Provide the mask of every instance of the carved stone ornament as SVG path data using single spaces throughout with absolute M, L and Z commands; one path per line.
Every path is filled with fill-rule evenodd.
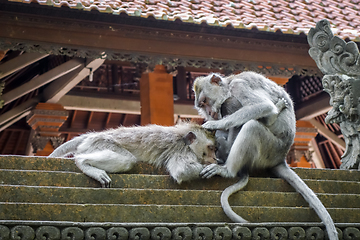
M 320 21 L 316 24 L 316 28 L 311 28 L 309 32 L 307 37 L 310 47 L 309 54 L 315 61 L 320 70 L 325 74 L 345 74 L 351 76 L 355 76 L 360 75 L 359 51 L 355 42 L 346 42 L 342 39 L 336 36 L 335 37 L 331 31 L 330 24 L 326 19 Z
M 172 224 L 164 225 L 156 223 L 132 223 L 125 224 L 109 223 L 104 224 L 98 223 L 73 223 L 63 222 L 59 223 L 51 222 L 15 222 L 8 221 L 3 223 L 0 222 L 0 239 L 7 240 L 13 239 L 22 240 L 48 239 L 49 240 L 200 240 L 240 240 L 263 239 L 273 240 L 286 239 L 294 240 L 297 239 L 327 239 L 326 232 L 323 226 L 311 224 L 300 224 L 295 223 L 281 224 L 269 223 L 265 225 L 249 224 L 245 225 L 235 224 L 201 224 L 201 226 L 196 224 Z M 360 231 L 358 226 L 347 225 L 336 227 L 339 234 L 339 239 L 360 239 Z
M 330 104 L 333 108 L 329 111 L 325 120 L 326 124 L 335 123 L 339 124 L 346 143 L 346 149 L 342 157 L 340 169 L 359 169 L 360 155 L 360 137 L 359 133 L 360 129 L 359 105 L 360 95 L 360 74 L 359 51 L 355 42 L 346 42 L 338 37 L 333 35 L 330 28 L 330 23 L 326 20 L 322 20 L 317 23 L 315 30 L 313 27 L 309 32 L 308 39 L 310 47 L 309 54 L 316 62 L 318 67 L 325 75 L 323 78 L 322 83 L 325 91 L 329 93 L 330 97 Z
M 61 145 L 64 142 L 65 138 L 61 137 L 57 137 L 41 136 L 37 135 L 32 138 L 31 143 L 35 153 L 39 150 L 41 150 L 45 148 L 46 144 L 50 141 L 50 142 L 54 148 L 54 149 Z

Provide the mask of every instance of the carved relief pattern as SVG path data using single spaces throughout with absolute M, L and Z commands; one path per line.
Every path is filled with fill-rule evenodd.
M 130 62 L 135 65 L 141 64 L 146 67 L 152 69 L 157 65 L 165 65 L 169 72 L 179 66 L 187 67 L 204 68 L 225 70 L 229 73 L 239 71 L 255 71 L 263 74 L 267 76 L 290 77 L 294 75 L 320 75 L 319 70 L 315 68 L 311 69 L 304 69 L 300 67 L 292 66 L 278 66 L 275 64 L 268 65 L 270 64 L 253 63 L 225 60 L 206 59 L 183 57 L 164 55 L 157 55 L 123 52 L 92 50 L 45 44 L 46 43 L 16 42 L 11 41 L 13 40 L 0 39 L 0 49 L 8 49 L 29 52 L 37 52 L 58 55 L 65 55 L 71 57 L 91 58 L 94 59 L 98 58 L 128 62 Z
M 342 39 L 338 37 L 333 35 L 330 28 L 330 23 L 326 20 L 321 20 L 316 24 L 316 28 L 309 29 L 308 38 L 308 42 L 311 47 L 309 51 L 310 56 L 316 61 L 317 65 L 321 71 L 325 74 L 344 74 L 352 76 L 356 75 L 360 75 L 359 51 L 356 43 L 351 41 L 347 43 Z
M 308 35 L 308 41 L 311 48 L 309 51 L 310 56 L 315 60 L 319 68 L 325 75 L 322 80 L 324 90 L 330 94 L 330 104 L 332 108 L 325 119 L 325 123 L 339 123 L 346 145 L 346 149 L 342 157 L 340 169 L 359 169 L 360 155 L 360 142 L 359 127 L 360 119 L 359 115 L 360 87 L 360 74 L 359 51 L 355 42 L 346 42 L 338 37 L 333 35 L 331 31 L 329 22 L 325 19 L 317 23 L 316 28 L 312 28 Z
M 243 240 L 262 239 L 277 240 L 314 239 L 319 240 L 326 239 L 326 231 L 320 227 L 316 226 L 301 227 L 299 226 L 250 227 L 240 226 L 197 226 L 192 224 L 192 227 L 184 226 L 178 226 L 174 225 L 170 226 L 141 227 L 128 225 L 124 226 L 107 227 L 93 226 L 89 227 L 75 226 L 47 226 L 11 225 L 0 225 L 0 239 L 5 240 L 61 240 L 155 240 L 168 240 L 172 239 L 177 240 L 233 240 Z M 339 235 L 339 239 L 360 239 L 360 231 L 358 227 L 348 227 L 337 228 Z
M 36 135 L 32 138 L 31 143 L 35 153 L 37 150 L 41 150 L 45 148 L 46 144 L 50 141 L 50 142 L 54 148 L 54 149 L 61 145 L 64 142 L 65 138 L 61 137 L 49 137 Z

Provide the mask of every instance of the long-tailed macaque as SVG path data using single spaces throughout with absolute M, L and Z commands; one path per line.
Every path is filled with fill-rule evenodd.
M 239 174 L 241 178 L 239 182 L 225 189 L 221 197 L 221 203 L 225 212 L 229 218 L 236 222 L 247 222 L 232 210 L 228 202 L 228 197 L 233 193 L 241 189 L 247 184 L 249 177 L 249 172 L 258 169 L 270 169 L 278 176 L 289 182 L 305 199 L 316 212 L 325 225 L 330 240 L 338 239 L 336 228 L 330 215 L 312 190 L 306 185 L 298 175 L 289 168 L 284 160 L 294 140 L 296 129 L 296 120 L 292 101 L 286 91 L 275 83 L 261 75 L 253 72 L 244 72 L 237 75 L 222 77 L 218 74 L 214 73 L 204 77 L 199 77 L 195 80 L 193 88 L 195 95 L 195 106 L 200 114 L 208 121 L 202 125 L 208 129 L 221 131 L 217 135 L 220 140 L 219 157 L 226 157 L 224 165 L 212 164 L 204 168 L 201 173 L 203 178 L 209 178 L 215 175 L 219 175 L 223 177 L 234 177 Z M 275 106 L 280 101 L 285 101 L 285 107 Z
M 110 173 L 125 172 L 133 168 L 136 163 L 140 161 L 149 163 L 157 167 L 165 166 L 170 175 L 180 184 L 183 181 L 188 181 L 193 179 L 200 178 L 200 173 L 203 169 L 205 164 L 216 163 L 215 148 L 215 138 L 213 132 L 209 131 L 194 123 L 180 123 L 174 126 L 168 127 L 156 125 L 152 125 L 135 127 L 121 127 L 100 132 L 92 132 L 84 134 L 74 138 L 58 147 L 49 157 L 64 157 L 72 155 L 78 168 L 84 173 L 100 182 L 103 187 L 110 187 L 111 180 L 106 172 Z

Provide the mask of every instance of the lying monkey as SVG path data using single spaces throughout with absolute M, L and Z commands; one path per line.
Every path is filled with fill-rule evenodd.
M 227 77 L 226 78 L 214 73 L 204 77 L 199 77 L 195 80 L 193 88 L 195 95 L 195 106 L 200 114 L 204 116 L 207 121 L 202 127 L 221 132 L 216 135 L 222 138 L 220 142 L 223 146 L 219 148 L 220 152 L 218 156 L 226 157 L 224 165 L 212 164 L 204 168 L 201 174 L 205 179 L 217 175 L 224 177 L 234 177 L 240 174 L 242 179 L 237 183 L 225 189 L 221 197 L 221 203 L 225 212 L 229 218 L 236 222 L 247 222 L 232 210 L 228 202 L 228 197 L 233 193 L 241 189 L 247 184 L 249 177 L 248 172 L 257 169 L 270 169 L 278 176 L 284 179 L 298 191 L 316 212 L 325 225 L 330 240 L 337 240 L 337 231 L 331 217 L 321 202 L 314 193 L 295 172 L 290 169 L 286 163 L 285 158 L 294 140 L 296 129 L 296 120 L 292 101 L 284 89 L 275 83 L 259 74 L 252 72 L 245 72 Z M 280 112 L 276 105 L 282 98 L 286 101 L 285 107 Z
M 211 132 L 206 130 L 199 125 L 192 123 L 180 123 L 175 126 L 168 127 L 156 125 L 152 125 L 136 127 L 121 127 L 100 132 L 92 132 L 84 134 L 74 138 L 58 147 L 49 157 L 65 157 L 70 154 L 74 156 L 75 162 L 79 169 L 84 173 L 100 182 L 103 187 L 110 187 L 111 180 L 106 172 L 110 173 L 125 172 L 133 168 L 136 163 L 140 161 L 149 163 L 157 167 L 164 166 L 177 183 L 198 178 L 204 164 L 215 163 L 215 140 L 214 136 Z

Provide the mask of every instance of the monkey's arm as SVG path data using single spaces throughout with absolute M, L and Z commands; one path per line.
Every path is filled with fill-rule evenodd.
M 236 111 L 230 114 L 226 117 L 222 119 L 214 121 L 209 121 L 204 124 L 203 127 L 209 129 L 228 129 L 232 127 L 241 127 L 245 123 L 253 119 L 267 118 L 279 113 L 277 106 L 273 103 L 267 93 L 263 89 L 259 88 L 250 87 L 248 82 L 243 80 L 241 80 L 232 82 L 231 93 L 241 104 L 243 106 Z
M 270 100 L 266 100 L 258 99 L 256 104 L 251 104 L 244 106 L 232 114 L 222 119 L 218 120 L 211 120 L 206 122 L 203 126 L 204 128 L 213 130 L 218 129 L 228 129 L 234 127 L 240 127 L 244 124 L 250 120 L 264 118 L 269 117 L 273 115 L 277 115 L 278 113 L 276 106 Z

